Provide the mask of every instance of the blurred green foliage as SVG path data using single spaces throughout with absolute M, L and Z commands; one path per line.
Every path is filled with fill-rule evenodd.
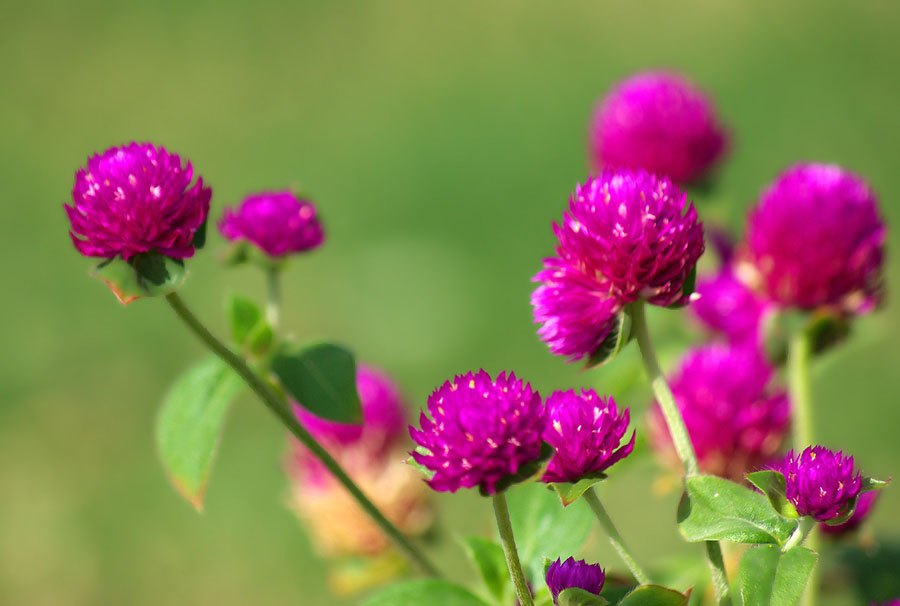
M 286 277 L 283 325 L 299 336 L 330 337 L 354 346 L 362 359 L 391 371 L 416 407 L 436 384 L 460 370 L 511 368 L 542 390 L 590 384 L 643 411 L 650 392 L 642 385 L 624 392 L 637 360 L 631 347 L 618 362 L 588 374 L 551 356 L 535 335 L 528 299 L 541 258 L 552 252 L 550 221 L 560 216 L 571 188 L 587 174 L 585 129 L 590 109 L 611 83 L 637 70 L 664 66 L 685 72 L 716 98 L 735 145 L 714 193 L 696 198 L 705 219 L 739 228 L 747 205 L 780 168 L 800 158 L 839 162 L 867 176 L 880 194 L 889 224 L 900 219 L 898 160 L 900 81 L 900 4 L 887 0 L 860 2 L 569 2 L 376 0 L 355 2 L 18 2 L 0 3 L 0 241 L 4 281 L 0 367 L 0 604 L 352 604 L 326 598 L 325 569 L 285 505 L 284 431 L 246 395 L 232 412 L 202 517 L 173 492 L 155 458 L 152 424 L 167 384 L 202 352 L 161 301 L 142 300 L 124 309 L 101 283 L 86 276 L 91 264 L 73 251 L 63 210 L 74 172 L 90 153 L 134 139 L 154 141 L 188 157 L 214 189 L 214 217 L 249 191 L 294 186 L 314 197 L 327 223 L 325 248 L 293 264 Z M 857 323 L 852 341 L 815 363 L 816 427 L 824 443 L 852 451 L 866 471 L 878 476 L 897 475 L 900 318 L 890 297 L 884 310 Z M 681 545 L 673 525 L 676 494 L 656 495 L 648 482 L 656 468 L 648 461 L 630 465 L 606 483 L 604 501 L 636 553 L 652 565 L 694 548 Z M 250 268 L 223 271 L 214 254 L 222 239 L 211 237 L 206 250 L 189 263 L 190 275 L 182 294 L 221 335 L 226 330 L 221 300 L 240 291 L 261 298 L 263 279 Z M 473 494 L 442 495 L 443 531 L 489 532 L 489 506 Z M 651 315 L 661 352 L 672 361 L 688 331 L 684 312 Z M 890 487 L 878 507 L 871 526 L 882 537 L 898 541 L 900 494 Z M 444 539 L 435 554 L 455 577 L 471 576 L 458 543 Z M 595 537 L 591 557 L 617 568 L 612 552 Z M 891 258 L 886 272 L 889 294 L 900 285 L 898 266 Z

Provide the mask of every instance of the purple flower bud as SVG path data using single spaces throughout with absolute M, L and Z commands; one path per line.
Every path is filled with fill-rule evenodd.
M 222 219 L 219 224 L 219 230 L 225 238 L 233 241 L 246 240 L 257 246 L 271 257 L 279 257 L 292 253 L 298 253 L 316 248 L 323 242 L 324 236 L 322 227 L 316 214 L 316 208 L 310 201 L 298 199 L 295 194 L 289 191 L 260 193 L 246 197 L 237 210 L 226 209 Z
M 689 350 L 669 383 L 691 439 L 702 471 L 741 482 L 746 472 L 758 469 L 770 461 L 778 450 L 789 427 L 790 407 L 785 392 L 770 393 L 767 388 L 774 371 L 756 349 L 716 344 Z M 679 464 L 661 411 L 657 405 L 650 410 L 651 444 L 660 456 L 675 467 Z
M 550 564 L 547 570 L 545 579 L 552 596 L 554 604 L 559 604 L 557 600 L 559 593 L 566 589 L 574 587 L 582 589 L 592 594 L 599 595 L 605 580 L 605 573 L 599 564 L 588 565 L 584 560 L 575 561 L 573 557 L 569 557 L 566 561 L 562 562 L 558 559 Z
M 83 256 L 112 258 L 120 256 L 126 261 L 136 255 L 151 251 L 177 259 L 191 257 L 194 253 L 194 234 L 206 222 L 212 190 L 204 185 L 200 176 L 192 187 L 193 171 L 190 161 L 183 164 L 181 158 L 149 143 L 131 143 L 125 146 L 111 148 L 90 158 L 86 168 L 78 169 L 72 194 L 73 206 L 64 205 L 71 224 L 70 234 L 75 247 Z
M 364 451 L 366 457 L 377 457 L 406 438 L 406 406 L 398 389 L 388 376 L 373 368 L 361 364 L 357 368 L 357 387 L 362 408 L 363 424 L 347 424 L 330 421 L 317 416 L 298 405 L 294 406 L 295 414 L 302 425 L 320 442 L 331 450 L 339 450 L 351 445 L 356 445 Z
M 557 258 L 544 260 L 544 268 L 532 280 L 543 283 L 533 293 L 531 297 L 535 322 L 543 325 L 538 330 L 538 334 L 550 347 L 552 353 L 568 357 L 573 361 L 592 355 L 600 346 L 609 334 L 615 323 L 616 314 L 621 310 L 621 304 L 609 296 L 609 285 L 570 266 Z
M 682 75 L 658 72 L 637 74 L 618 84 L 595 111 L 591 128 L 591 145 L 595 167 L 641 169 L 668 176 L 680 184 L 688 183 L 702 178 L 725 153 L 727 145 L 727 137 L 717 118 L 711 101 Z
M 545 482 L 575 482 L 583 477 L 601 473 L 630 454 L 634 448 L 635 432 L 627 444 L 619 445 L 627 432 L 630 417 L 628 407 L 620 413 L 612 397 L 602 398 L 591 389 L 585 389 L 579 394 L 573 390 L 553 393 L 546 401 L 547 418 L 542 439 L 553 447 L 555 452 L 542 479 Z
M 427 450 L 428 454 L 412 452 L 413 460 L 435 473 L 428 483 L 434 490 L 454 492 L 460 488 L 479 487 L 483 493 L 494 494 L 501 479 L 517 473 L 522 466 L 538 459 L 540 455 L 545 415 L 540 395 L 512 373 L 501 372 L 494 382 L 485 370 L 457 377 L 436 389 L 428 399 L 427 414 L 423 411 L 420 416 L 421 429 L 410 427 L 410 435 L 415 443 Z
M 879 491 L 869 491 L 859 495 L 856 507 L 853 514 L 845 522 L 835 525 L 830 525 L 822 523 L 819 526 L 823 533 L 835 536 L 842 535 L 853 531 L 859 528 L 868 517 L 871 512 L 880 493 Z
M 643 299 L 652 304 L 664 306 L 684 301 L 682 293 L 683 285 L 704 250 L 703 229 L 693 205 L 668 178 L 655 176 L 643 171 L 606 171 L 576 187 L 561 225 L 553 224 L 558 239 L 557 256 L 568 265 L 590 278 L 621 304 Z
M 798 164 L 788 169 L 765 191 L 749 216 L 746 240 L 740 254 L 739 277 L 779 304 L 807 309 L 823 306 L 836 306 L 848 312 L 864 312 L 875 306 L 879 300 L 886 228 L 879 214 L 875 195 L 862 178 L 834 165 Z
M 711 331 L 722 335 L 735 344 L 759 345 L 763 336 L 763 323 L 766 316 L 772 309 L 772 305 L 760 297 L 735 277 L 729 266 L 715 275 L 699 279 L 696 288 L 697 299 L 692 302 L 689 308 L 698 319 Z
M 793 451 L 789 452 L 781 468 L 786 480 L 786 497 L 796 508 L 801 516 L 810 516 L 820 521 L 826 521 L 838 517 L 844 513 L 851 502 L 860 492 L 862 482 L 860 474 L 854 470 L 854 460 L 852 456 L 844 456 L 840 450 L 836 453 L 822 446 L 806 447 L 802 453 L 795 455 Z

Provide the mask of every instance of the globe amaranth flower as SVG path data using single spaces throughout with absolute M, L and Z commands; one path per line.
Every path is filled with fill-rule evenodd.
M 575 482 L 584 477 L 601 473 L 630 454 L 634 446 L 635 436 L 634 431 L 629 442 L 621 446 L 621 441 L 627 432 L 630 416 L 627 407 L 621 413 L 612 397 L 601 398 L 593 390 L 585 389 L 579 394 L 573 390 L 553 393 L 546 401 L 546 422 L 543 435 L 544 440 L 554 448 L 554 454 L 542 479 L 545 482 Z
M 570 556 L 566 561 L 559 559 L 551 563 L 546 572 L 545 580 L 552 597 L 554 604 L 558 604 L 558 596 L 563 590 L 574 587 L 582 589 L 592 594 L 599 595 L 605 580 L 605 573 L 599 564 L 588 564 L 583 560 L 575 560 Z
M 546 259 L 543 268 L 532 280 L 542 283 L 533 293 L 531 297 L 535 322 L 542 324 L 537 333 L 550 347 L 552 353 L 569 357 L 572 362 L 589 355 L 599 348 L 615 326 L 616 316 L 623 306 L 616 300 L 608 296 L 608 288 L 594 277 L 588 275 L 558 259 Z
M 789 427 L 790 409 L 787 395 L 780 391 L 769 391 L 768 386 L 774 371 L 756 348 L 714 344 L 690 350 L 685 356 L 669 382 L 677 406 L 682 415 L 702 471 L 741 482 L 745 473 L 761 468 L 776 454 Z M 674 466 L 679 465 L 661 409 L 656 405 L 650 410 L 649 421 L 652 447 L 664 460 Z
M 879 214 L 875 194 L 862 178 L 837 166 L 817 164 L 798 164 L 785 171 L 764 192 L 749 216 L 746 238 L 741 250 L 740 277 L 752 287 L 781 305 L 807 309 L 832 305 L 848 312 L 864 312 L 875 306 L 879 300 L 886 228 Z
M 179 259 L 190 257 L 194 254 L 194 237 L 204 224 L 208 215 L 211 191 L 199 176 L 192 186 L 193 170 L 190 162 L 183 163 L 180 157 L 150 143 L 131 143 L 124 146 L 111 148 L 90 158 L 86 167 L 77 170 L 72 196 L 73 204 L 64 206 L 72 227 L 70 233 L 75 248 L 84 256 L 129 259 L 142 253 L 153 252 Z
M 534 278 L 541 284 L 532 296 L 535 320 L 543 325 L 539 332 L 554 352 L 575 359 L 591 355 L 611 330 L 614 316 L 625 305 L 643 298 L 652 304 L 665 306 L 686 301 L 682 288 L 704 249 L 702 225 L 692 204 L 668 178 L 655 176 L 643 171 L 606 171 L 577 186 L 561 224 L 553 224 L 557 238 L 556 257 L 544 261 L 545 268 Z
M 635 75 L 618 84 L 596 109 L 592 121 L 590 137 L 594 166 L 598 168 L 620 168 L 643 169 L 653 173 L 666 175 L 681 184 L 695 181 L 706 175 L 723 155 L 727 147 L 727 136 L 716 115 L 712 102 L 682 75 L 660 72 L 649 72 Z
M 869 491 L 859 495 L 857 503 L 853 513 L 845 522 L 839 524 L 833 525 L 822 523 L 819 526 L 822 532 L 833 536 L 837 536 L 846 534 L 856 530 L 862 525 L 869 516 L 874 506 L 880 492 L 876 491 Z
M 754 344 L 761 345 L 765 318 L 773 309 L 772 304 L 751 290 L 735 276 L 731 267 L 727 266 L 716 274 L 698 279 L 695 292 L 697 296 L 690 304 L 689 309 L 711 333 L 723 335 L 730 343 L 750 345 Z
M 498 490 L 498 483 L 508 476 L 516 474 L 522 466 L 537 460 L 540 456 L 545 415 L 540 395 L 512 373 L 501 372 L 494 381 L 484 370 L 456 377 L 437 388 L 428 399 L 427 414 L 423 411 L 420 417 L 421 430 L 410 426 L 410 434 L 414 442 L 428 452 L 411 452 L 415 461 L 435 474 L 427 483 L 435 490 L 454 492 L 460 488 L 478 487 L 485 494 L 495 494 Z
M 822 446 L 808 447 L 796 456 L 793 451 L 789 452 L 782 465 L 781 470 L 785 477 L 787 498 L 802 516 L 811 516 L 819 521 L 831 520 L 844 514 L 851 503 L 860 493 L 862 482 L 861 476 L 854 468 L 854 460 L 852 456 L 844 456 L 842 452 L 834 452 Z
M 289 191 L 259 193 L 246 197 L 236 211 L 227 208 L 219 225 L 219 229 L 223 236 L 232 241 L 247 241 L 258 247 L 271 257 L 281 257 L 288 254 L 302 252 L 316 248 L 323 242 L 324 236 L 322 226 L 317 216 L 315 207 L 310 201 L 298 199 L 296 195 Z
M 409 445 L 406 430 L 406 406 L 396 385 L 382 371 L 360 364 L 357 368 L 357 386 L 362 407 L 363 423 L 355 425 L 327 421 L 294 404 L 294 410 L 300 423 L 322 444 L 385 515 L 404 532 L 411 535 L 421 534 L 429 527 L 433 517 L 427 488 L 422 484 L 420 474 L 404 462 Z M 375 555 L 389 549 L 390 541 L 359 506 L 357 502 L 312 453 L 296 440 L 292 440 L 287 470 L 291 485 L 291 505 L 306 525 L 318 549 L 327 556 Z

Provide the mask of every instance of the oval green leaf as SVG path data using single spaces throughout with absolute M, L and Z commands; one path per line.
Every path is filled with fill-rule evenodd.
M 549 485 L 557 494 L 563 506 L 567 506 L 573 503 L 585 493 L 589 489 L 607 477 L 604 473 L 596 476 L 583 478 L 575 483 L 550 483 Z
M 799 517 L 795 507 L 786 497 L 786 488 L 785 477 L 781 472 L 774 470 L 763 470 L 746 474 L 747 479 L 764 493 L 769 500 L 773 508 L 780 514 L 789 518 L 795 518 Z
M 656 585 L 643 585 L 636 588 L 628 594 L 619 602 L 619 606 L 685 606 L 688 600 L 687 596 L 675 590 Z
M 511 588 L 511 584 L 507 565 L 502 547 L 496 542 L 479 537 L 464 537 L 462 542 L 466 552 L 480 574 L 485 586 L 490 594 L 498 600 L 502 601 Z
M 628 313 L 621 311 L 618 314 L 612 329 L 598 348 L 591 355 L 585 365 L 585 369 L 592 368 L 605 365 L 613 360 L 631 339 L 631 319 Z
M 730 481 L 715 476 L 699 475 L 686 478 L 686 491 L 678 507 L 678 523 L 681 534 L 689 543 L 710 540 L 726 540 L 739 543 L 777 543 L 782 545 L 788 540 L 798 524 L 797 520 L 790 520 L 778 514 L 772 507 L 764 495 Z
M 216 357 L 211 357 L 191 368 L 177 379 L 165 397 L 157 420 L 156 433 L 157 448 L 163 466 L 172 484 L 181 495 L 197 509 L 201 510 L 216 450 L 230 403 L 244 383 L 226 364 Z
M 155 253 L 143 253 L 133 257 L 127 262 L 120 258 L 109 259 L 97 265 L 91 273 L 107 285 L 122 304 L 126 305 L 142 297 L 154 297 L 169 294 L 181 286 L 186 276 L 186 270 L 183 261 Z
M 343 423 L 362 423 L 361 406 L 356 384 L 356 364 L 353 353 L 349 350 L 336 344 L 326 343 L 317 343 L 305 347 L 294 353 L 284 351 L 276 355 L 271 362 L 271 369 L 278 376 L 284 388 L 296 402 L 317 416 L 332 421 Z
M 559 606 L 605 606 L 609 604 L 607 600 L 599 595 L 593 594 L 581 588 L 572 587 L 565 589 L 558 594 L 557 599 Z
M 817 559 L 816 553 L 802 546 L 796 546 L 784 553 L 775 545 L 761 545 L 751 549 L 742 557 L 740 565 L 740 588 L 744 606 L 793 606 L 800 599 Z
M 274 331 L 266 319 L 262 310 L 255 302 L 248 298 L 240 295 L 231 295 L 226 304 L 226 313 L 228 317 L 233 342 L 240 348 L 255 355 L 260 355 L 266 352 L 274 341 Z
M 427 605 L 454 606 L 487 606 L 485 602 L 463 587 L 446 581 L 429 579 L 404 582 L 384 589 L 364 601 L 363 606 L 423 606 Z

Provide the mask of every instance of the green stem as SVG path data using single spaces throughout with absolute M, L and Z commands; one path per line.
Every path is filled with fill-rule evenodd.
M 525 577 L 518 555 L 510 519 L 505 494 L 501 492 L 495 494 L 492 498 L 494 511 L 503 548 L 508 568 L 519 602 L 523 606 L 534 606 L 533 598 Z
M 632 332 L 638 343 L 644 367 L 656 399 L 660 406 L 677 453 L 687 476 L 699 475 L 698 462 L 683 419 L 662 373 L 650 336 L 646 318 L 644 301 L 638 301 L 628 305 L 632 323 Z M 706 541 L 706 552 L 718 606 L 731 606 L 730 591 L 720 545 L 717 541 Z
M 597 495 L 593 487 L 590 487 L 584 494 L 584 498 L 594 513 L 598 521 L 603 528 L 607 535 L 611 544 L 638 582 L 642 585 L 650 584 L 651 582 L 648 576 L 638 564 L 626 546 L 623 540 Z
M 247 384 L 263 403 L 281 422 L 333 475 L 348 491 L 363 509 L 379 527 L 410 560 L 430 576 L 440 577 L 439 573 L 423 553 L 402 534 L 363 493 L 337 462 L 312 436 L 296 419 L 291 410 L 266 382 L 250 369 L 242 358 L 233 352 L 206 329 L 175 292 L 166 295 L 167 302 L 181 319 L 209 349 L 229 365 Z
M 789 390 L 792 408 L 793 445 L 796 453 L 813 444 L 813 427 L 812 400 L 810 376 L 810 361 L 812 350 L 812 345 L 809 333 L 802 329 L 790 341 L 787 361 Z M 814 606 L 817 600 L 818 565 L 812 571 L 807 583 L 801 602 L 802 606 Z M 805 546 L 814 551 L 818 551 L 819 543 L 818 524 L 813 524 L 805 541 Z
M 277 329 L 279 322 L 279 315 L 281 293 L 280 280 L 281 271 L 280 267 L 274 266 L 266 269 L 267 293 L 266 318 L 273 330 Z

